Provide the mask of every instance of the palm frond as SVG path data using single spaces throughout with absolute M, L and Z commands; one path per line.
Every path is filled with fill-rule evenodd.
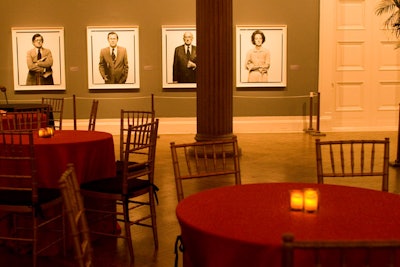
M 387 29 L 392 28 L 399 29 L 400 27 L 400 0 L 382 0 L 379 4 L 375 12 L 376 12 L 377 15 L 389 14 L 388 18 L 384 21 L 384 24 Z
M 384 23 L 385 28 L 391 30 L 396 37 L 396 38 L 400 38 L 400 0 L 381 0 L 376 9 L 375 12 L 378 16 L 385 14 L 389 14 L 385 21 L 384 19 L 383 25 Z M 396 45 L 396 49 L 400 48 L 400 42 Z
M 400 0 L 382 0 L 378 5 L 375 12 L 377 15 L 381 15 L 385 13 L 389 13 L 394 11 L 393 10 L 397 8 L 397 9 L 400 8 Z
M 385 26 L 387 26 L 387 28 L 395 27 L 395 25 L 399 23 L 399 11 L 392 13 L 384 22 Z

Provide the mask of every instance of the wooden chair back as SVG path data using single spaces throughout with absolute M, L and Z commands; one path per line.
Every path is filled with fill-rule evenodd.
M 333 177 L 337 178 L 342 177 L 359 177 L 372 176 L 381 177 L 382 181 L 381 186 L 381 191 L 388 191 L 389 159 L 389 138 L 385 138 L 384 140 L 349 140 L 321 141 L 320 139 L 316 139 L 316 151 L 317 171 L 318 183 L 324 183 L 326 178 Z
M 1 139 L 0 144 L 0 189 L 8 191 L 19 191 L 19 190 L 32 193 L 32 203 L 38 203 L 38 192 L 36 172 L 36 168 L 33 138 L 33 131 L 2 131 L 0 134 Z M 14 183 L 13 181 L 19 181 Z
M 154 122 L 155 118 L 155 112 L 153 111 L 139 111 L 127 110 L 121 109 L 120 122 L 120 156 L 119 161 L 123 161 L 124 157 L 124 153 L 127 142 L 127 138 L 128 130 L 130 126 L 134 126 L 146 124 Z
M 331 267 L 362 266 L 371 266 L 390 267 L 397 266 L 400 259 L 400 240 L 342 240 L 338 241 L 326 240 L 311 240 L 303 241 L 295 240 L 294 235 L 289 233 L 282 234 L 282 267 L 293 267 L 297 266 L 322 267 L 327 266 Z M 301 252 L 303 255 L 299 256 Z
M 62 129 L 62 125 L 64 105 L 64 98 L 50 98 L 42 97 L 42 104 L 47 104 L 51 106 L 50 114 L 49 117 L 50 117 L 49 122 L 51 126 L 54 126 L 54 128 L 60 130 Z
M 82 267 L 93 267 L 92 254 L 92 248 L 89 229 L 86 217 L 83 199 L 80 191 L 80 187 L 77 180 L 75 170 L 73 164 L 68 164 L 67 170 L 62 175 L 59 181 L 59 186 L 62 194 L 65 212 L 68 219 L 73 240 L 73 243 L 77 266 Z
M 35 111 L 8 112 L 4 115 L 0 117 L 1 122 L 0 126 L 0 130 L 37 130 L 44 127 L 48 127 L 48 116 L 47 112 L 43 112 L 39 109 Z
M 90 113 L 89 120 L 88 131 L 94 131 L 95 129 L 96 120 L 97 116 L 98 105 L 99 101 L 97 100 L 93 100 Z
M 158 118 L 154 121 L 145 124 L 141 124 L 129 127 L 124 151 L 123 180 L 123 192 L 127 193 L 129 191 L 128 184 L 130 179 L 135 179 L 139 176 L 136 170 L 143 170 L 144 172 L 148 172 L 150 184 L 154 184 L 154 172 L 156 148 L 158 128 Z
M 128 128 L 127 135 L 127 139 L 124 150 L 124 155 L 122 163 L 121 173 L 112 178 L 95 180 L 90 182 L 81 184 L 81 193 L 86 197 L 94 199 L 103 199 L 116 201 L 117 205 L 117 209 L 110 211 L 109 207 L 96 207 L 88 208 L 87 211 L 96 215 L 97 220 L 105 220 L 109 215 L 113 216 L 124 223 L 124 232 L 106 233 L 104 231 L 92 229 L 90 233 L 99 235 L 112 236 L 126 239 L 132 261 L 134 257 L 132 241 L 132 236 L 130 228 L 133 224 L 152 228 L 155 247 L 158 248 L 158 236 L 157 232 L 155 200 L 157 188 L 154 184 L 154 168 L 158 127 L 158 118 L 155 121 L 144 124 L 135 125 Z M 146 213 L 146 207 L 150 209 Z M 134 212 L 135 208 L 138 212 Z
M 36 159 L 34 150 L 33 131 L 13 131 L 0 131 L 0 213 L 4 215 L 0 219 L 3 226 L 9 226 L 10 228 L 0 232 L 0 241 L 30 243 L 32 247 L 33 267 L 37 266 L 37 259 L 38 255 L 52 247 L 65 244 L 65 237 L 64 218 L 61 209 L 62 199 L 58 188 L 39 188 L 36 167 Z M 44 238 L 42 234 L 46 232 L 53 232 Z M 8 224 L 3 222 L 8 219 Z M 24 220 L 20 220 L 23 216 Z
M 227 175 L 233 175 L 235 178 L 235 184 L 237 185 L 241 184 L 241 180 L 238 143 L 236 137 L 231 138 L 233 139 L 198 142 L 182 144 L 175 144 L 175 142 L 171 142 L 170 145 L 173 166 L 175 178 L 178 202 L 184 198 L 184 191 L 182 181 L 190 179 Z
M 158 236 L 156 218 L 156 201 L 158 202 L 156 193 L 158 189 L 154 181 L 155 162 L 159 120 L 155 119 L 154 121 L 145 124 L 141 124 L 129 127 L 127 135 L 127 141 L 124 156 L 122 180 L 122 193 L 126 196 L 130 196 L 126 201 L 122 201 L 122 205 L 129 211 L 138 210 L 135 217 L 130 220 L 129 215 L 125 217 L 125 230 L 132 225 L 137 225 L 152 228 L 155 248 L 158 248 Z M 147 206 L 149 209 L 149 213 L 140 209 Z M 143 197 L 146 194 L 148 198 Z

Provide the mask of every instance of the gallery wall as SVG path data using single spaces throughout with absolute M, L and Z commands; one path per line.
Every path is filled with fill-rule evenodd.
M 145 109 L 150 107 L 150 95 L 154 94 L 156 114 L 160 117 L 196 117 L 196 88 L 163 88 L 162 75 L 162 26 L 195 26 L 195 0 L 157 0 L 153 1 L 119 0 L 114 1 L 94 0 L 71 0 L 65 1 L 43 0 L 36 5 L 26 4 L 26 0 L 3 0 L 3 13 L 0 19 L 0 32 L 3 37 L 0 53 L 2 60 L 0 75 L 0 84 L 7 87 L 7 94 L 9 102 L 37 102 L 43 96 L 62 97 L 66 99 L 65 118 L 72 118 L 72 94 L 77 96 L 78 119 L 88 117 L 91 101 L 95 98 L 100 100 L 98 118 L 119 118 L 120 109 Z M 300 116 L 306 114 L 309 92 L 318 90 L 319 0 L 291 1 L 261 0 L 233 0 L 233 30 L 235 37 L 236 26 L 285 26 L 287 27 L 286 87 L 237 87 L 235 80 L 233 89 L 234 103 L 234 116 Z M 31 90 L 14 92 L 13 66 L 12 27 L 31 27 L 35 28 L 52 27 L 64 27 L 65 67 L 66 90 L 48 91 Z M 88 89 L 88 78 L 87 26 L 114 27 L 139 26 L 139 64 L 140 88 L 130 89 Z M 236 65 L 236 39 L 233 44 L 234 50 L 234 61 Z M 0 94 L 0 103 L 4 103 L 4 97 Z M 236 72 L 236 66 L 231 71 Z

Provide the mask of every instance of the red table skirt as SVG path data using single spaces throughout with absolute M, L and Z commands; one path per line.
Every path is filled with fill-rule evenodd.
M 55 135 L 50 138 L 35 138 L 35 151 L 37 159 L 37 169 L 40 180 L 40 185 L 46 187 L 53 187 L 58 186 L 58 179 L 65 170 L 68 163 L 73 163 L 75 167 L 77 178 L 79 183 L 110 177 L 114 176 L 116 172 L 114 146 L 112 135 L 104 132 L 88 131 L 63 131 L 55 131 Z
M 39 187 L 58 188 L 58 181 L 64 171 L 69 163 L 73 163 L 75 167 L 77 178 L 80 183 L 114 176 L 116 172 L 114 147 L 113 138 L 111 134 L 104 132 L 63 130 L 61 131 L 55 131 L 54 137 L 46 138 L 39 138 L 37 132 L 34 133 L 34 150 L 36 159 L 36 163 L 38 182 Z M 20 172 L 29 171 L 29 166 L 15 166 L 10 163 L 5 166 L 0 166 L 3 172 L 8 171 L 13 172 L 16 170 Z
M 178 204 L 176 212 L 181 228 L 182 239 L 184 247 L 184 266 L 219 267 L 225 266 L 234 267 L 248 266 L 257 267 L 281 267 L 282 234 L 290 232 L 299 240 L 390 240 L 395 239 L 400 240 L 400 228 L 398 224 L 400 220 L 400 195 L 372 190 L 342 186 L 294 183 L 271 183 L 269 184 L 252 184 L 219 188 L 205 191 L 189 196 Z M 290 211 L 289 202 L 289 190 L 306 188 L 313 187 L 318 189 L 320 193 L 320 207 L 318 212 L 314 214 L 305 213 L 300 211 Z M 302 254 L 294 266 L 311 267 L 309 256 Z M 398 266 L 400 266 L 399 256 Z
M 66 169 L 68 163 L 74 163 L 78 181 L 80 183 L 114 176 L 116 172 L 114 147 L 113 138 L 111 134 L 103 132 L 63 130 L 61 131 L 55 131 L 55 136 L 48 138 L 39 138 L 37 132 L 34 133 L 34 148 L 36 159 L 37 174 L 39 187 L 43 187 L 58 188 L 58 181 L 62 174 Z M 111 232 L 116 230 L 116 225 L 114 219 L 105 223 L 96 225 L 92 224 L 88 226 L 93 229 L 106 229 Z M 28 166 L 14 166 L 10 163 L 5 166 L 0 166 L 1 172 L 13 171 L 17 168 L 22 173 L 30 170 Z M 92 206 L 105 205 L 111 209 L 115 209 L 115 203 L 102 203 L 88 199 L 85 202 L 85 206 Z M 7 231 L 9 225 L 1 224 L 0 231 Z M 51 254 L 58 253 L 58 250 L 53 250 L 46 253 Z M 92 215 L 88 215 L 90 221 Z

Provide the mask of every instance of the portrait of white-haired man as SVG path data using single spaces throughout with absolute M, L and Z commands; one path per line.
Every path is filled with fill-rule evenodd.
M 197 57 L 196 50 L 196 46 L 192 44 L 193 40 L 193 34 L 190 32 L 185 32 L 183 35 L 184 44 L 181 45 L 175 48 L 173 66 L 173 83 L 196 83 L 196 71 L 197 65 L 196 61 Z

